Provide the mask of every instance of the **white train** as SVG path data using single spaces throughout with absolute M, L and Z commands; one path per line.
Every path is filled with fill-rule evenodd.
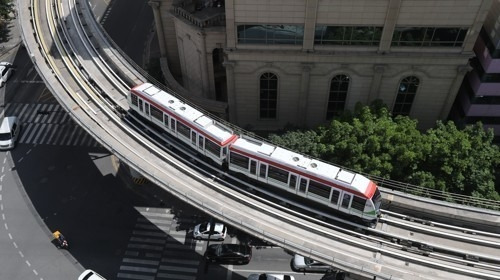
M 192 149 L 209 158 L 222 167 L 227 166 L 229 170 L 242 174 L 249 178 L 286 191 L 327 206 L 338 211 L 355 216 L 367 223 L 375 223 L 380 212 L 381 196 L 376 184 L 364 176 L 300 154 L 251 137 L 237 134 L 230 128 L 185 103 L 176 97 L 148 83 L 144 83 L 131 89 L 128 96 L 128 102 L 131 110 L 184 143 Z

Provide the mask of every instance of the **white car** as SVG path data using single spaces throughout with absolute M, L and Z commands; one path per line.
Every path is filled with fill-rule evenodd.
M 89 269 L 86 269 L 78 278 L 78 280 L 106 280 L 106 279 L 97 273 Z
M 11 63 L 7 62 L 0 62 L 0 87 L 1 87 L 6 83 L 9 78 L 13 73 L 15 68 Z
M 298 271 L 305 272 L 305 271 L 312 272 L 325 272 L 333 270 L 334 269 L 330 266 L 326 264 L 319 262 L 307 257 L 305 257 L 301 255 L 295 254 L 292 263 L 292 267 L 294 271 Z
M 18 118 L 14 116 L 6 116 L 1 120 L 0 129 L 0 150 L 6 150 L 13 149 L 15 146 L 20 134 L 21 127 L 19 123 Z
M 295 280 L 295 278 L 294 277 L 290 275 L 276 274 L 268 274 L 265 273 L 261 274 L 252 274 L 248 276 L 247 280 Z
M 211 229 L 212 224 L 210 222 L 206 222 L 197 225 L 194 227 L 193 236 L 194 238 L 199 240 L 204 239 L 217 240 L 222 241 L 225 239 L 227 232 L 227 228 L 224 224 L 220 223 L 214 223 L 214 227 L 215 228 Z

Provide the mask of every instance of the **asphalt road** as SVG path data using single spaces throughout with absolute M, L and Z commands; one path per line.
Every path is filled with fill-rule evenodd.
M 112 1 L 109 8 L 106 10 L 101 18 L 101 22 L 104 28 L 117 45 L 134 61 L 141 66 L 149 61 L 144 61 L 143 54 L 146 47 L 148 47 L 149 38 L 153 35 L 152 30 L 154 19 L 152 10 L 145 0 L 119 0 L 117 1 Z M 93 2 L 98 3 L 98 0 L 93 0 Z
M 77 128 L 67 116 L 60 115 L 61 109 L 34 69 L 24 49 L 20 47 L 18 51 L 2 56 L 2 60 L 14 62 L 17 67 L 16 73 L 0 91 L 0 96 L 4 97 L 7 111 L 14 112 L 25 121 L 19 145 L 11 152 L 0 152 L 0 218 L 0 279 L 18 280 L 43 279 L 75 279 L 86 268 L 94 269 L 109 279 L 162 279 L 220 279 L 245 279 L 249 274 L 265 272 L 287 273 L 295 275 L 296 279 L 319 280 L 321 275 L 292 273 L 290 267 L 291 254 L 279 248 L 255 248 L 251 263 L 247 265 L 206 265 L 202 258 L 207 241 L 196 241 L 191 238 L 191 230 L 195 224 L 206 219 L 201 213 L 147 182 L 134 184 L 109 153 Z M 134 40 L 133 34 L 139 33 L 147 37 L 149 28 L 147 13 L 151 11 L 144 1 L 115 1 L 113 9 L 102 13 L 109 27 L 118 32 L 119 42 L 136 58 L 142 55 L 143 39 Z M 69 239 L 70 251 L 56 249 L 50 232 L 59 229 Z M 224 242 L 242 242 L 250 237 L 230 228 L 231 236 Z M 123 13 L 135 19 L 147 17 L 140 23 L 128 19 L 126 26 L 116 14 Z M 40 115 L 38 108 L 52 108 L 47 116 Z M 93 8 L 102 10 L 103 4 L 95 4 Z

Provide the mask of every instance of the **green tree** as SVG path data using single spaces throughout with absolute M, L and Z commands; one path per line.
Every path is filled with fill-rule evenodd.
M 287 132 L 283 135 L 279 136 L 275 134 L 271 134 L 269 138 L 272 142 L 281 146 L 290 148 L 291 149 L 310 156 L 316 158 L 321 158 L 326 152 L 326 147 L 320 143 L 320 136 L 316 130 L 310 130 L 306 131 L 293 131 Z
M 470 125 L 461 130 L 456 127 L 454 123 L 450 121 L 446 123 L 438 121 L 435 128 L 429 129 L 424 140 L 430 149 L 423 161 L 419 163 L 418 170 L 421 171 L 410 178 L 411 182 L 419 185 L 423 184 L 434 188 L 434 189 L 478 197 L 499 200 L 499 196 L 495 189 L 495 170 L 499 167 L 500 161 L 500 154 L 499 147 L 493 144 L 494 135 L 492 130 L 485 130 L 481 123 Z M 432 181 L 419 176 L 424 173 L 432 174 Z
M 417 163 L 423 156 L 421 134 L 417 129 L 417 122 L 406 117 L 400 117 L 392 118 L 386 106 L 381 106 L 378 102 L 369 107 L 357 105 L 353 114 L 348 114 L 348 117 L 342 117 L 343 121 L 333 120 L 329 126 L 320 128 L 323 132 L 321 142 L 329 147 L 329 153 L 323 154 L 322 158 L 327 161 L 339 163 L 355 170 L 364 172 L 381 177 L 403 179 L 409 173 L 417 168 Z
M 8 40 L 9 35 L 8 37 L 9 32 L 8 28 L 8 24 L 11 19 L 11 15 L 15 6 L 12 4 L 12 0 L 0 0 L 0 42 L 4 42 Z
M 14 6 L 12 2 L 12 0 L 0 0 L 0 22 L 2 22 L 2 23 L 11 19 L 11 14 L 13 11 Z
M 500 166 L 500 152 L 498 146 L 493 144 L 493 132 L 484 130 L 481 124 L 469 126 L 460 131 L 452 122 L 437 122 L 436 127 L 422 134 L 417 128 L 417 122 L 405 116 L 392 117 L 386 106 L 378 101 L 368 106 L 356 105 L 354 112 L 348 112 L 328 125 L 313 130 L 288 132 L 280 136 L 276 135 L 270 136 L 271 141 L 294 150 L 361 172 L 433 189 L 484 198 L 500 200 L 500 196 L 495 189 L 495 172 Z

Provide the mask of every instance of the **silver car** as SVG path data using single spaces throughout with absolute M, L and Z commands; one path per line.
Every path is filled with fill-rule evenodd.
M 193 235 L 194 238 L 199 240 L 204 239 L 217 240 L 222 241 L 225 239 L 227 232 L 227 228 L 224 224 L 220 223 L 214 223 L 207 222 L 196 225 L 194 228 Z M 213 229 L 210 228 L 213 226 Z
M 295 254 L 293 260 L 292 264 L 292 268 L 296 271 L 297 271 L 306 272 L 304 271 L 313 272 L 325 272 L 329 271 L 333 269 L 331 266 L 314 260 L 310 258 Z

